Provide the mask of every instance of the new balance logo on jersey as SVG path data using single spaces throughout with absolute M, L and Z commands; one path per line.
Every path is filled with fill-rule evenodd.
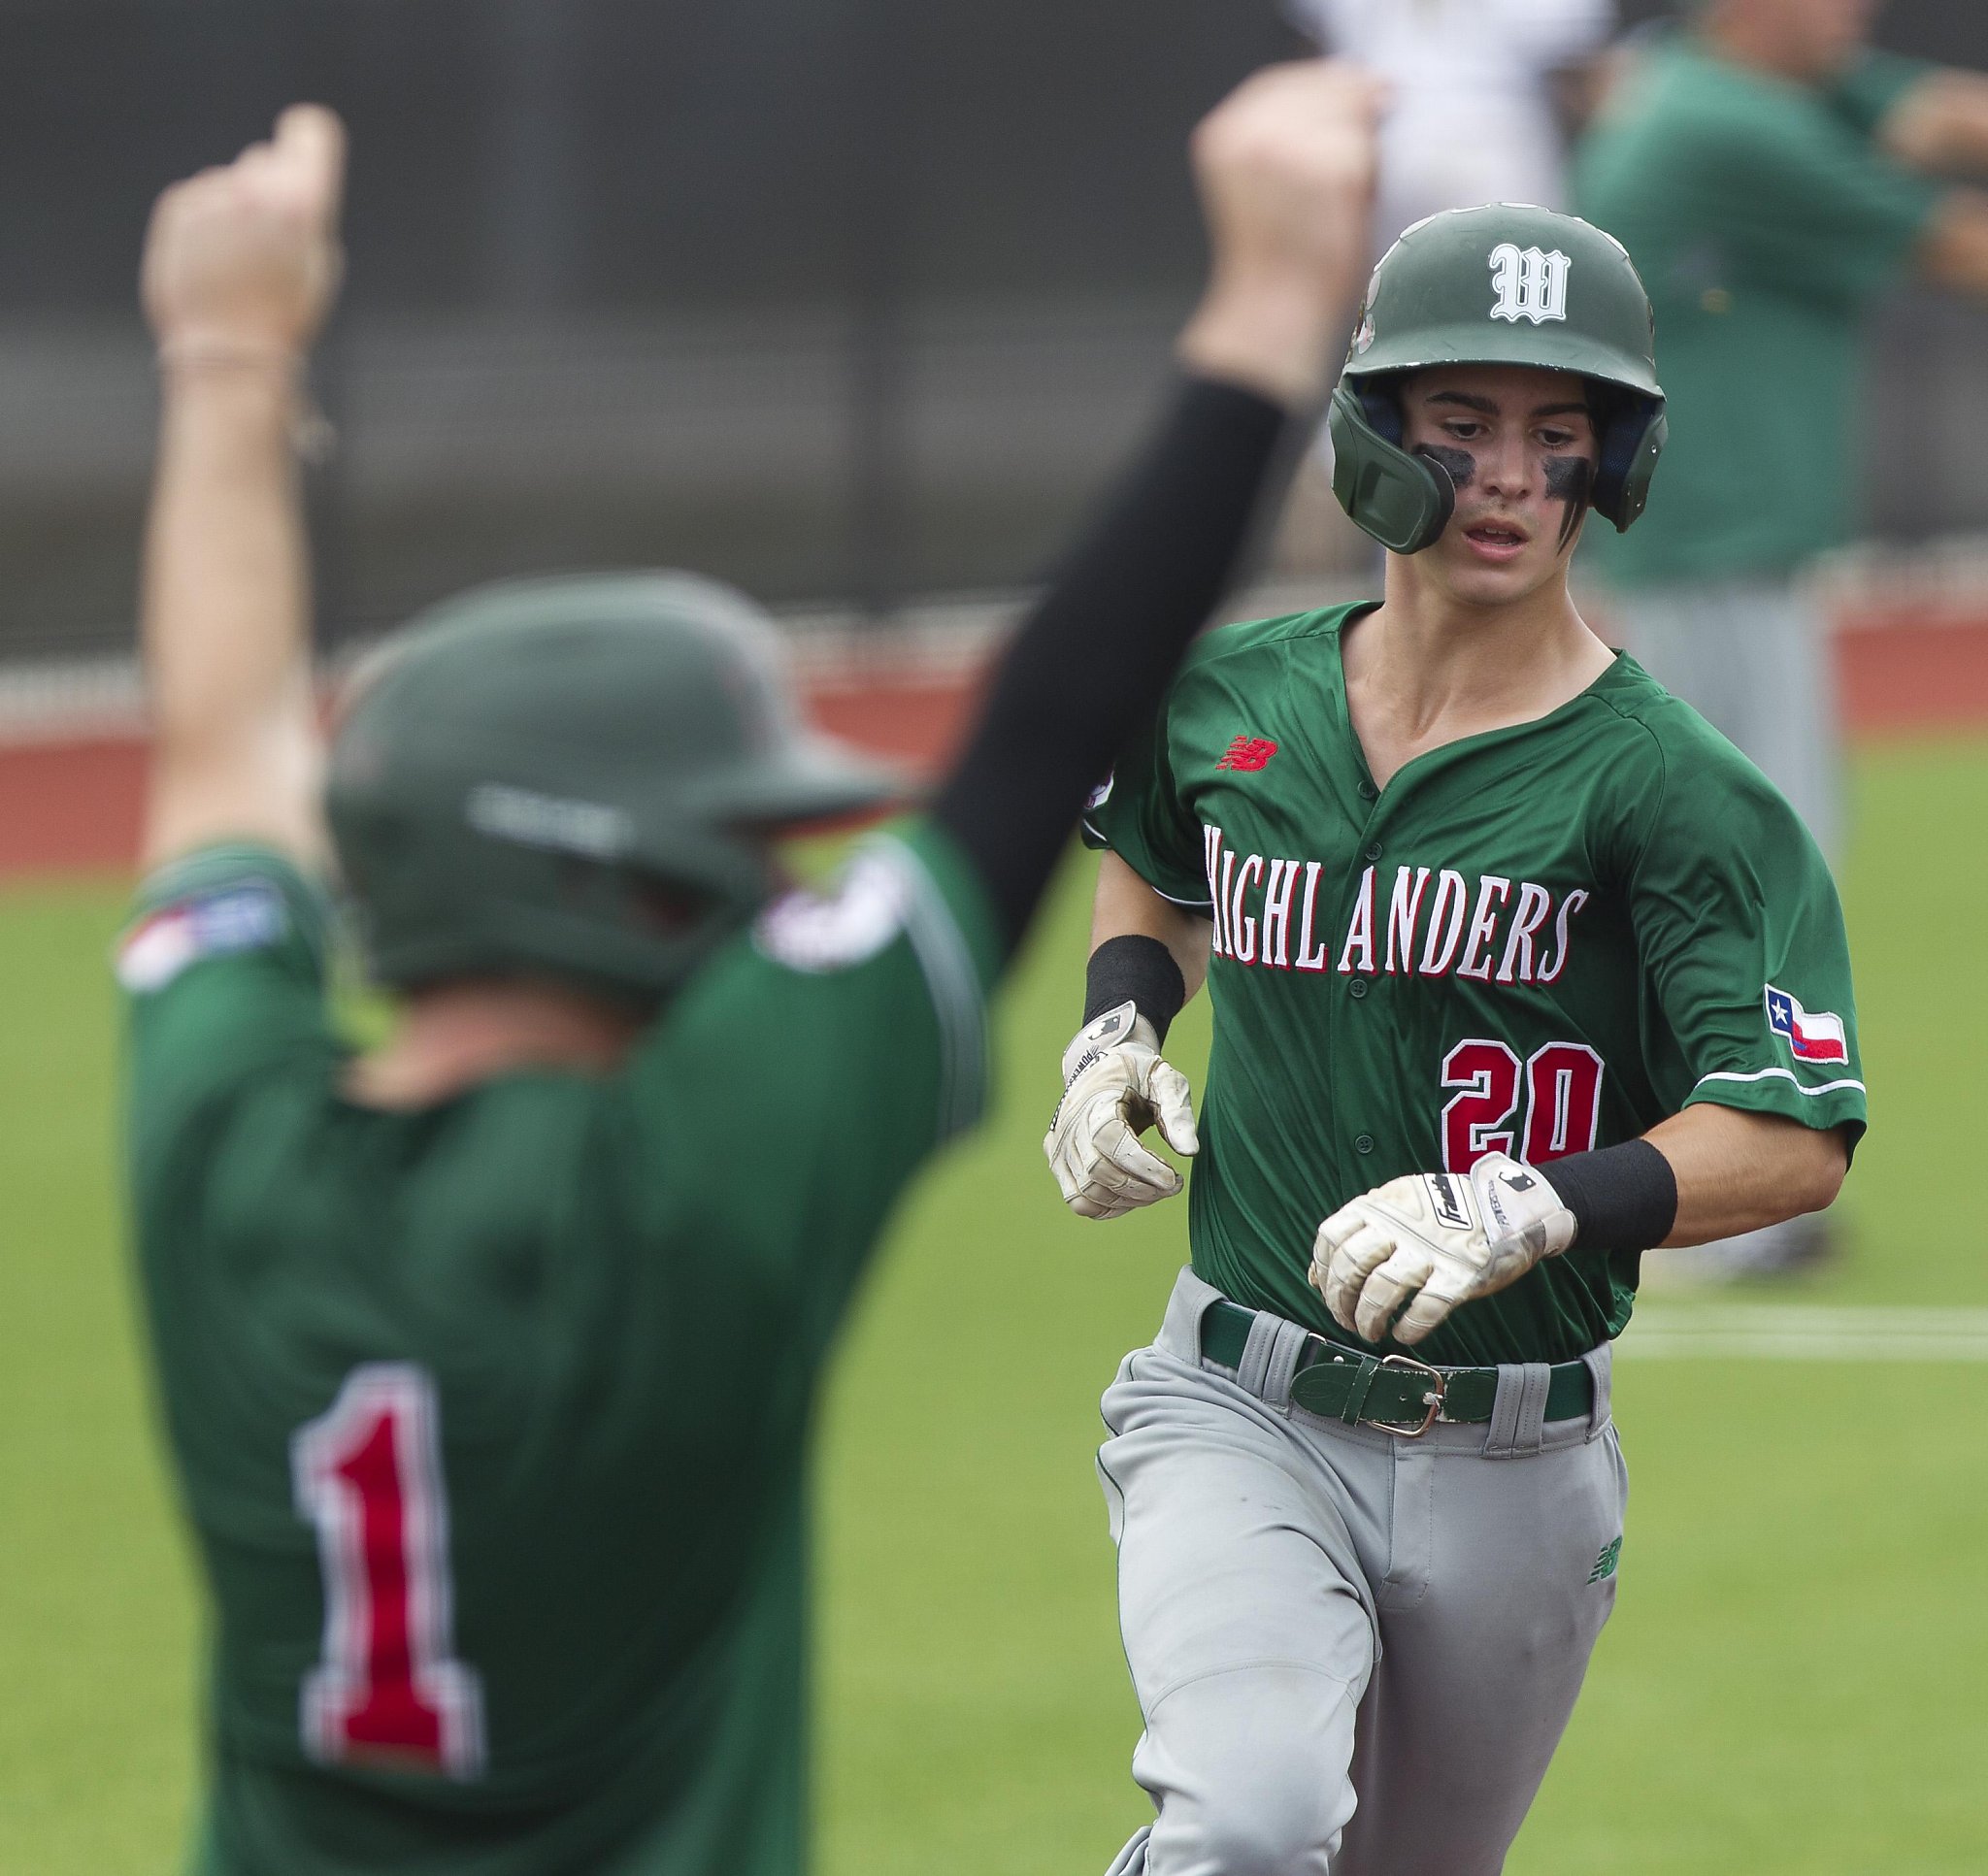
M 1823 1064 L 1842 1064 L 1847 1062 L 1846 1031 L 1841 1017 L 1832 1012 L 1807 1012 L 1797 999 L 1770 984 L 1765 990 L 1767 1015 L 1771 1031 L 1784 1039 L 1797 1062 Z
M 1248 772 L 1258 772 L 1264 769 L 1279 747 L 1276 741 L 1268 739 L 1239 735 L 1233 740 L 1226 752 L 1215 765 L 1218 770 Z
M 1619 1535 L 1602 1549 L 1587 1580 L 1589 1585 L 1597 1584 L 1614 1575 L 1618 1565 L 1623 1539 Z
M 1490 317 L 1515 323 L 1523 317 L 1537 325 L 1549 320 L 1565 321 L 1570 256 L 1558 251 L 1544 252 L 1536 247 L 1521 250 L 1513 244 L 1505 242 L 1492 250 L 1489 259 L 1497 300 Z
M 1389 887 L 1370 864 L 1356 877 L 1330 875 L 1323 862 L 1242 853 L 1229 846 L 1223 829 L 1204 823 L 1204 855 L 1213 925 L 1212 953 L 1238 964 L 1361 976 L 1458 977 L 1498 984 L 1553 984 L 1567 968 L 1575 919 L 1592 898 L 1589 888 L 1556 888 L 1499 875 L 1479 874 L 1474 884 L 1455 869 L 1399 866 Z

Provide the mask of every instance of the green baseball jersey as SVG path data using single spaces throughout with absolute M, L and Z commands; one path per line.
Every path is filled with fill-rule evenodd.
M 1376 789 L 1348 718 L 1340 633 L 1368 604 L 1230 627 L 1204 638 L 1151 728 L 1093 799 L 1085 828 L 1167 898 L 1211 918 L 1213 1028 L 1188 1206 L 1194 1269 L 1231 1298 L 1344 1338 L 1306 1277 L 1316 1226 L 1346 1201 L 1404 1173 L 1463 1170 L 1493 1149 L 1538 1164 L 1636 1136 L 1693 1103 L 1708 1101 L 1861 1135 L 1865 1119 L 1845 931 L 1830 872 L 1794 812 L 1740 753 L 1622 654 L 1584 693 L 1538 721 L 1464 739 L 1419 756 Z M 1585 1244 L 1455 1313 L 1413 1351 L 1439 1365 L 1568 1360 L 1621 1331 L 1632 1306 L 1639 1258 Z
M 831 892 L 786 898 L 691 981 L 616 1073 L 517 1072 L 405 1112 L 354 1103 L 326 1003 L 327 905 L 315 887 L 268 851 L 212 849 L 152 879 L 120 963 L 130 995 L 129 1165 L 138 1258 L 165 1424 L 213 1595 L 212 1781 L 195 1868 L 206 1876 L 305 1876 L 362 1868 L 503 1876 L 782 1876 L 803 1866 L 804 1462 L 811 1403 L 834 1330 L 893 1201 L 934 1146 L 974 1116 L 982 1091 L 982 993 L 996 967 L 996 932 L 969 868 L 939 831 L 925 824 L 865 845 Z
M 1626 535 L 1590 528 L 1585 552 L 1610 579 L 1627 586 L 1786 570 L 1841 542 L 1849 534 L 1863 318 L 1875 295 L 1902 277 L 1941 195 L 1939 186 L 1884 157 L 1872 138 L 1886 110 L 1928 69 L 1912 61 L 1870 53 L 1832 90 L 1815 89 L 1729 62 L 1683 34 L 1647 55 L 1585 138 L 1574 172 L 1577 211 L 1625 244 L 1652 297 L 1671 433 L 1645 513 Z

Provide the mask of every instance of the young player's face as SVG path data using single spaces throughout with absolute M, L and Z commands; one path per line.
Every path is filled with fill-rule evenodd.
M 1489 606 L 1515 602 L 1564 575 L 1584 516 L 1598 447 L 1585 383 L 1574 374 L 1518 366 L 1460 366 L 1430 369 L 1411 376 L 1402 393 L 1406 447 L 1441 464 L 1456 486 L 1455 513 L 1440 542 L 1416 557 L 1417 563 L 1459 599 Z

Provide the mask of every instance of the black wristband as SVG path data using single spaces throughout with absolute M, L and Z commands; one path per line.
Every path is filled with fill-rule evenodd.
M 1172 1020 L 1187 999 L 1184 978 L 1176 960 L 1162 941 L 1149 936 L 1126 935 L 1107 939 L 1091 955 L 1087 969 L 1083 1024 L 1130 1000 L 1151 1024 L 1159 1040 L 1163 1042 Z
M 1576 1220 L 1576 1246 L 1633 1253 L 1656 1247 L 1670 1234 L 1675 1223 L 1678 1201 L 1675 1174 L 1665 1155 L 1646 1139 L 1637 1138 L 1607 1148 L 1578 1154 L 1549 1163 L 1540 1168 Z

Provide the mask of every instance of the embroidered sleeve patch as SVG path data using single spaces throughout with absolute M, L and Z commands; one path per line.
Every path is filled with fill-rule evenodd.
M 1847 1062 L 1846 1031 L 1841 1017 L 1827 1011 L 1808 1012 L 1793 996 L 1770 984 L 1765 989 L 1766 1010 L 1771 1031 L 1786 1042 L 1796 1062 L 1823 1064 L 1842 1064 Z
M 191 965 L 204 959 L 269 948 L 284 938 L 290 922 L 280 892 L 268 883 L 254 881 L 182 899 L 148 914 L 130 931 L 119 947 L 116 965 L 117 978 L 127 991 L 142 994 L 163 989 Z

